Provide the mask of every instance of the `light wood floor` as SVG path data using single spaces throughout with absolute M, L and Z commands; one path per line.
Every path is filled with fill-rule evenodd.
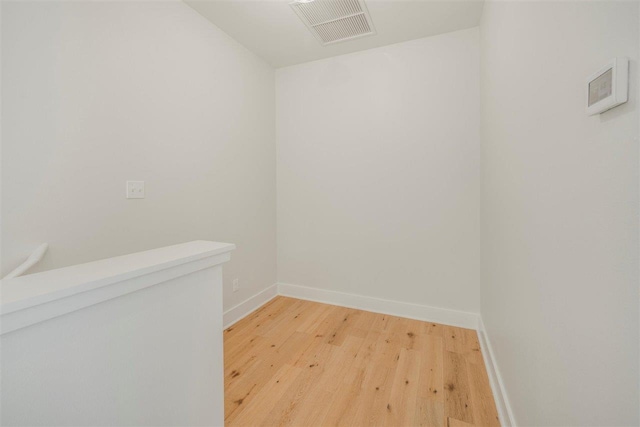
M 293 426 L 327 426 L 340 425 L 363 426 L 499 426 L 499 421 L 475 331 L 283 297 L 278 297 L 224 332 L 225 367 L 225 425 L 232 426 L 282 425 Z

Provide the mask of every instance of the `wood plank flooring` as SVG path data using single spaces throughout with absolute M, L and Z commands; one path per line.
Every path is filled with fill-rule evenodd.
M 277 297 L 258 310 L 226 330 L 224 334 L 225 369 L 225 426 L 422 426 L 446 427 L 465 426 L 500 426 L 476 332 L 471 330 L 283 297 Z

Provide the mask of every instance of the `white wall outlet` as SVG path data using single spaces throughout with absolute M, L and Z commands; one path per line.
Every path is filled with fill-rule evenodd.
M 232 288 L 233 292 L 237 292 L 239 289 L 239 279 L 237 278 L 235 278 L 232 283 Z
M 126 181 L 126 199 L 141 199 L 145 198 L 145 185 L 144 181 Z

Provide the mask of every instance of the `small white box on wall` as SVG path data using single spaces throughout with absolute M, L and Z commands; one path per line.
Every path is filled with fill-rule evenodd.
M 626 103 L 628 99 L 628 85 L 629 63 L 628 58 L 624 57 L 618 57 L 613 59 L 587 79 L 586 86 L 586 111 L 588 115 L 593 115 L 602 113 L 621 104 Z

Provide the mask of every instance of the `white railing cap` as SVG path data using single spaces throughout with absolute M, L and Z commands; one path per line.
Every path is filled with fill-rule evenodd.
M 71 296 L 116 283 L 206 258 L 227 253 L 235 249 L 234 244 L 208 241 L 194 241 L 190 242 L 91 262 L 0 281 L 0 315 L 4 315 Z

